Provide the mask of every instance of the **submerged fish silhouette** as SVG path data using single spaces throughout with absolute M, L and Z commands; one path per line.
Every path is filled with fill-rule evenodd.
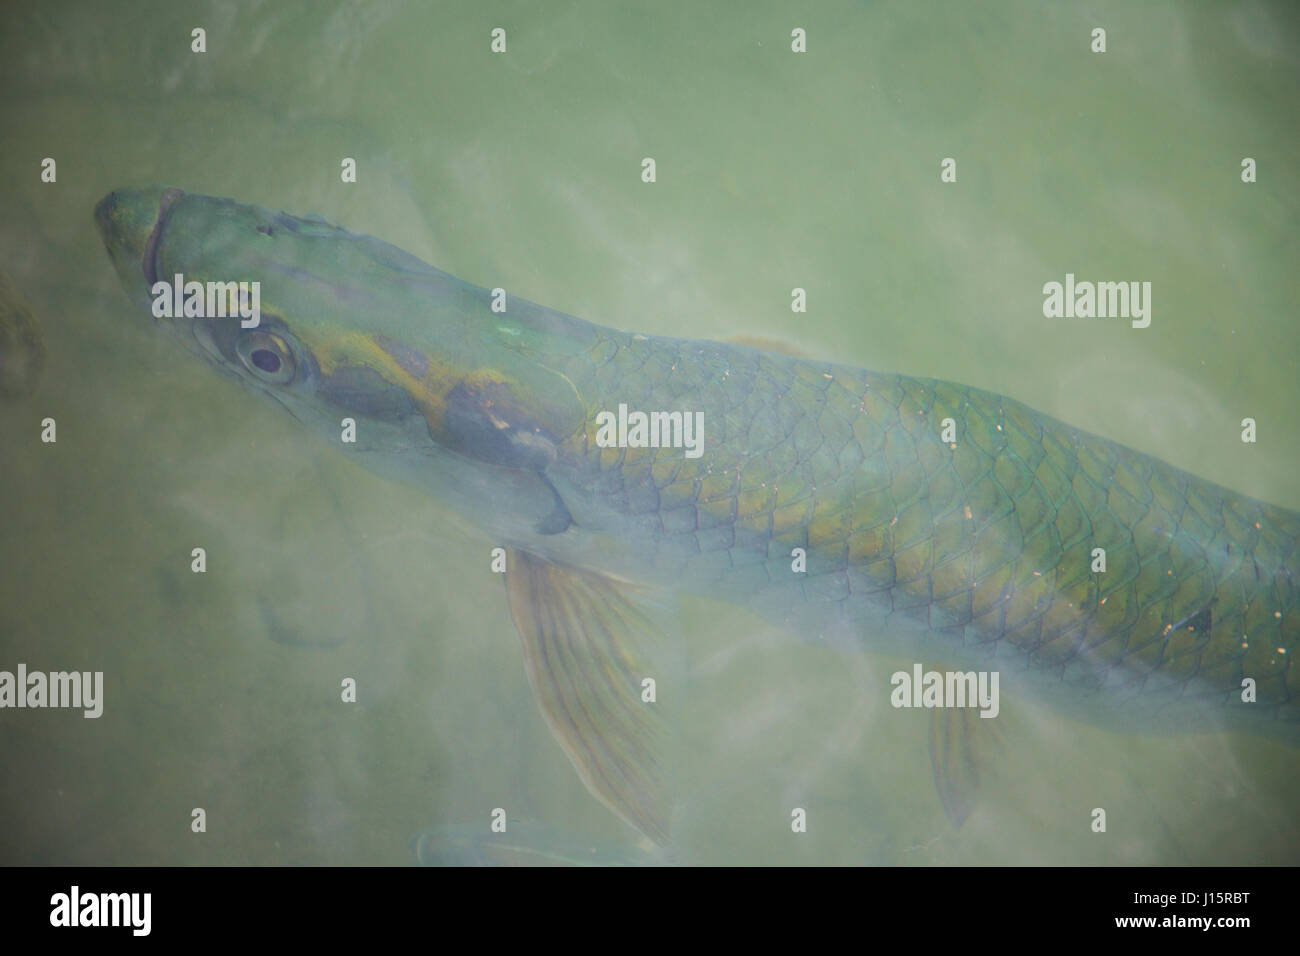
M 750 608 L 805 635 L 847 633 L 867 646 L 956 668 L 997 669 L 1003 683 L 1072 716 L 1132 733 L 1238 727 L 1300 743 L 1299 679 L 1290 664 L 1300 626 L 1300 514 L 1241 495 L 993 393 L 942 381 L 879 373 L 726 343 L 652 337 L 599 326 L 517 299 L 495 313 L 491 295 L 376 239 L 261 207 L 159 187 L 108 194 L 94 212 L 108 252 L 129 292 L 144 305 L 157 277 L 261 281 L 262 324 L 247 330 L 235 319 L 156 319 L 159 329 L 247 388 L 272 399 L 326 441 L 338 442 L 340 417 L 356 420 L 355 454 L 371 469 L 423 488 L 472 520 L 509 552 L 506 591 L 529 679 L 550 729 L 593 794 L 656 842 L 668 842 L 671 811 L 671 708 L 644 697 L 649 677 L 668 700 L 680 638 L 672 614 L 675 594 L 695 592 Z M 597 416 L 620 406 L 704 414 L 704 454 L 694 460 L 672 447 L 600 447 Z M 959 823 L 979 782 L 973 757 L 993 749 L 970 741 L 989 721 L 935 711 L 930 750 L 944 809 Z M 806 574 L 791 571 L 795 548 L 806 550 Z M 940 422 L 955 422 L 957 441 L 941 440 Z M 1091 569 L 1097 548 L 1106 550 L 1106 572 Z M 1255 683 L 1255 702 L 1242 700 L 1247 678 Z

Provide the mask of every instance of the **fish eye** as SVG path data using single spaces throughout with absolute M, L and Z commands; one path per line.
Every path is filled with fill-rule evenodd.
M 260 380 L 275 384 L 287 384 L 294 379 L 296 367 L 293 351 L 280 335 L 259 331 L 243 334 L 236 345 L 236 352 L 245 367 Z

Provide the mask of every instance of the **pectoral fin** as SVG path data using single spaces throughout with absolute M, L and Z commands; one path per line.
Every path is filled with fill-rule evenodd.
M 510 609 L 522 642 L 526 672 L 545 720 L 590 792 L 618 815 L 659 844 L 667 844 L 671 806 L 671 724 L 660 701 L 643 701 L 645 679 L 654 679 L 657 697 L 676 693 L 669 676 L 673 670 L 675 626 L 647 592 L 621 580 L 594 572 L 560 566 L 523 551 L 510 551 L 505 577 Z

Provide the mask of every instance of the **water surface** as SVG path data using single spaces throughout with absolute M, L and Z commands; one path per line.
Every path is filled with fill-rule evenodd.
M 156 182 L 324 217 L 392 242 L 449 272 L 607 325 L 667 336 L 774 336 L 816 356 L 985 387 L 1257 498 L 1300 509 L 1297 192 L 1299 19 L 1290 3 L 819 3 L 796 13 L 785 3 L 333 3 L 48 3 L 1 13 L 0 263 L 45 327 L 48 367 L 35 397 L 0 404 L 0 666 L 105 671 L 105 714 L 1 711 L 0 861 L 22 863 L 412 863 L 411 836 L 432 827 L 485 825 L 494 807 L 606 846 L 639 838 L 588 795 L 544 727 L 527 685 L 500 581 L 486 571 L 490 541 L 439 503 L 370 475 L 159 337 L 120 290 L 90 219 L 94 202 L 118 185 Z M 888 673 L 911 663 L 792 641 L 738 609 L 691 600 L 683 623 L 690 653 L 675 859 L 727 863 L 1287 863 L 1298 859 L 1300 766 L 1294 749 L 1241 737 L 1118 737 L 1034 711 L 963 828 L 948 823 L 931 783 L 923 712 L 888 707 Z M 1153 282 L 1153 324 L 1043 319 L 1041 286 L 1065 276 Z M 1090 833 L 1088 811 L 1108 808 L 1109 833 Z M 809 809 L 809 833 L 789 832 L 793 806 Z M 338 702 L 342 677 L 359 681 L 359 703 Z M 939 183 L 940 159 L 958 159 L 958 183 Z M 339 182 L 341 157 L 358 159 L 358 183 Z M 489 30 L 507 29 L 508 53 L 489 53 Z M 1089 52 L 1092 27 L 1108 29 L 1108 53 Z M 1259 443 L 1241 444 L 1239 421 L 1259 421 Z M 1240 182 L 1241 157 L 1258 160 L 1259 182 Z M 43 417 L 58 420 L 57 444 L 38 441 Z M 789 52 L 793 27 L 808 31 L 808 54 Z M 208 53 L 190 52 L 192 27 L 207 28 Z M 808 290 L 808 314 L 789 311 L 794 286 Z M 208 549 L 208 573 L 189 572 L 195 546 Z M 208 811 L 208 833 L 190 832 L 192 808 Z M 656 158 L 658 182 L 640 182 L 642 157 Z M 39 181 L 45 156 L 57 158 L 57 184 Z

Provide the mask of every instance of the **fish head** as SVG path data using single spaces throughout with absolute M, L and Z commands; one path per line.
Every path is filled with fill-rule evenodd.
M 521 511 L 536 524 L 561 505 L 542 477 L 562 441 L 581 430 L 587 414 L 580 397 L 564 375 L 529 352 L 528 343 L 546 331 L 505 321 L 492 310 L 491 293 L 455 278 L 378 239 L 349 232 L 316 216 L 294 216 L 268 208 L 161 186 L 112 192 L 95 207 L 95 219 L 111 260 L 130 296 L 149 305 L 156 326 L 180 345 L 254 392 L 272 399 L 320 437 L 360 454 L 374 470 L 438 484 L 464 508 L 502 512 L 502 522 L 518 526 Z M 159 297 L 173 297 L 173 285 L 217 285 L 231 315 L 175 315 L 175 307 L 160 309 Z M 256 304 L 257 325 L 245 314 Z

